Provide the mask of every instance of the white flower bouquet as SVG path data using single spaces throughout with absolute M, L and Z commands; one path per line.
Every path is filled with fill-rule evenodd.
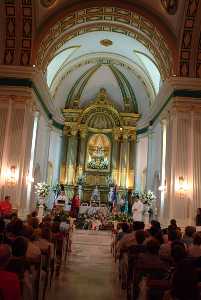
M 50 191 L 50 186 L 44 182 L 39 183 L 41 182 L 37 183 L 35 186 L 35 193 L 40 197 L 47 197 Z
M 141 198 L 143 203 L 148 205 L 149 207 L 152 206 L 153 201 L 157 198 L 156 197 L 153 192 L 149 190 L 149 191 L 141 193 Z

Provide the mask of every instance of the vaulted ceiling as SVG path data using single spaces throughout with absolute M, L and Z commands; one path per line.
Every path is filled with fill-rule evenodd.
M 100 87 L 105 87 L 113 100 L 120 109 L 133 109 L 144 115 L 149 110 L 162 83 L 171 76 L 201 77 L 201 49 L 199 41 L 200 32 L 201 12 L 200 6 L 201 0 L 108 0 L 40 0 L 36 1 L 22 0 L 6 0 L 0 6 L 0 40 L 2 47 L 0 54 L 0 64 L 5 65 L 36 66 L 37 70 L 41 71 L 51 94 L 56 107 L 60 109 L 71 106 L 74 100 L 79 98 L 79 105 L 83 106 L 94 97 Z
M 106 88 L 110 97 L 121 110 L 126 110 L 138 112 L 141 114 L 147 113 L 153 103 L 163 81 L 172 74 L 173 58 L 173 54 L 169 46 L 167 37 L 163 35 L 151 19 L 143 15 L 139 14 L 137 10 L 112 6 L 100 6 L 100 2 L 98 7 L 92 6 L 81 9 L 74 6 L 74 10 L 64 14 L 59 18 L 53 24 L 49 23 L 46 34 L 38 37 L 39 47 L 37 50 L 37 65 L 42 68 L 55 103 L 60 108 L 73 106 L 74 100 L 82 106 L 93 99 L 101 87 Z M 38 27 L 42 19 L 42 9 L 38 16 Z M 165 11 L 161 4 L 160 8 L 165 15 Z M 64 4 L 60 0 L 60 8 Z M 166 28 L 170 36 L 171 36 L 170 30 Z

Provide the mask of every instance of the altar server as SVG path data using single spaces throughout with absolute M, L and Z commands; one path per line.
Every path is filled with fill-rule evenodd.
M 137 198 L 132 207 L 133 219 L 133 221 L 142 221 L 143 209 L 143 204 L 139 198 Z

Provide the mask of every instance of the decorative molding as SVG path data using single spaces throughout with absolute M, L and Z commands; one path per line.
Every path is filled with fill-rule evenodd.
M 105 40 L 101 40 L 100 43 L 102 46 L 108 47 L 112 45 L 114 43 L 112 41 L 108 39 L 103 39 Z
M 126 60 L 124 56 L 117 56 L 113 54 L 109 53 L 108 55 L 108 52 L 106 57 L 104 53 L 96 53 L 94 54 L 89 56 L 89 55 L 82 56 L 77 59 L 72 61 L 67 64 L 69 65 L 64 65 L 59 74 L 55 76 L 54 81 L 51 87 L 51 93 L 54 99 L 55 97 L 56 99 L 56 94 L 60 85 L 61 82 L 66 78 L 71 75 L 72 72 L 85 65 L 90 64 L 95 64 L 114 65 L 117 67 L 119 66 L 124 68 L 134 73 L 135 77 L 137 73 L 138 78 L 146 87 L 145 91 L 147 95 L 151 102 L 152 104 L 155 97 L 154 88 L 150 81 L 150 76 L 143 70 L 141 66 L 127 59 Z M 68 68 L 67 70 L 64 68 Z
M 195 50 L 192 45 L 193 45 L 193 32 L 198 30 L 195 24 L 198 12 L 199 0 L 187 0 L 188 4 L 186 8 L 186 13 L 184 25 L 180 51 L 180 67 L 179 72 L 180 76 L 185 77 L 192 76 L 192 77 L 196 76 L 194 74 L 190 74 L 190 65 L 192 52 L 194 53 Z
M 113 65 L 109 65 L 109 67 L 114 76 L 115 77 L 121 91 L 122 96 L 124 103 L 124 110 L 126 111 L 130 111 L 130 112 L 134 111 L 138 114 L 138 106 L 134 91 L 131 85 L 122 72 L 119 70 Z M 98 64 L 94 66 L 93 66 L 86 71 L 78 78 L 68 94 L 67 100 L 65 106 L 66 108 L 71 107 L 79 107 L 79 102 L 81 98 L 83 92 L 86 86 L 90 79 L 93 75 L 102 65 L 103 64 Z
M 4 62 L 5 65 L 30 65 L 31 60 L 32 42 L 32 34 L 33 30 L 32 17 L 32 0 L 27 0 L 13 1 L 5 0 L 5 22 L 6 26 L 5 33 L 5 39 Z
M 168 14 L 172 15 L 176 14 L 178 6 L 178 0 L 161 0 L 161 3 L 164 8 Z
M 32 42 L 32 26 L 33 28 L 32 19 L 32 1 L 30 0 L 22 0 L 22 28 L 21 45 L 20 64 L 21 65 L 25 66 L 26 65 L 30 65 L 31 58 Z
M 126 112 L 122 113 L 118 112 L 113 103 L 108 97 L 106 90 L 102 88 L 95 99 L 88 104 L 88 106 L 82 109 L 76 108 L 72 109 L 72 108 L 67 109 L 66 107 L 63 112 L 65 119 L 65 126 L 64 130 L 66 134 L 72 134 L 72 129 L 76 128 L 82 131 L 84 125 L 84 131 L 99 132 L 112 132 L 112 131 L 116 134 L 122 135 L 129 131 L 129 136 L 135 136 L 136 126 L 137 121 L 139 118 L 139 114 Z M 105 119 L 105 126 L 100 127 L 91 119 L 101 114 L 105 117 L 102 119 L 103 123 Z M 93 128 L 89 127 L 93 125 Z M 109 122 L 106 121 L 109 120 Z
M 40 0 L 41 5 L 46 8 L 48 8 L 52 6 L 56 1 L 57 0 Z
M 78 36 L 87 32 L 100 31 L 109 31 L 116 32 L 127 35 L 136 39 L 149 49 L 149 50 L 154 56 L 160 66 L 162 77 L 166 78 L 170 74 L 170 70 L 172 65 L 171 54 L 164 38 L 154 25 L 146 18 L 137 14 L 138 13 L 115 7 L 93 7 L 85 9 L 79 10 L 67 15 L 51 27 L 50 27 L 49 31 L 41 42 L 37 54 L 37 63 L 44 71 L 48 63 L 54 55 L 55 51 L 63 45 L 66 41 L 70 40 L 74 37 Z M 76 26 L 80 27 L 73 29 Z
M 37 97 L 37 98 L 41 104 L 42 107 L 47 117 L 52 120 L 53 126 L 57 128 L 62 130 L 64 126 L 62 123 L 57 122 L 54 118 L 52 114 L 49 110 L 47 106 L 43 100 L 39 91 L 34 83 L 31 79 L 19 78 L 11 78 L 13 77 L 6 78 L 0 77 L 0 86 L 8 86 L 23 87 L 27 87 L 33 90 Z
M 5 1 L 5 16 L 6 22 L 5 43 L 4 60 L 4 64 L 6 65 L 10 65 L 14 63 L 15 54 L 16 48 L 15 50 L 16 44 L 16 5 L 15 1 L 11 2 L 9 1 Z

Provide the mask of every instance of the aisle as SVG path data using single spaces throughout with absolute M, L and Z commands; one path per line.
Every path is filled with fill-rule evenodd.
M 61 271 L 60 277 L 56 281 L 50 296 L 48 299 L 65 300 L 63 299 L 74 300 L 120 300 L 124 300 L 123 293 L 119 288 L 119 283 L 117 278 L 116 269 L 113 258 L 112 258 L 110 253 L 111 233 L 105 232 L 96 232 L 90 231 L 78 230 L 74 232 L 72 249 L 72 253 L 66 266 Z

